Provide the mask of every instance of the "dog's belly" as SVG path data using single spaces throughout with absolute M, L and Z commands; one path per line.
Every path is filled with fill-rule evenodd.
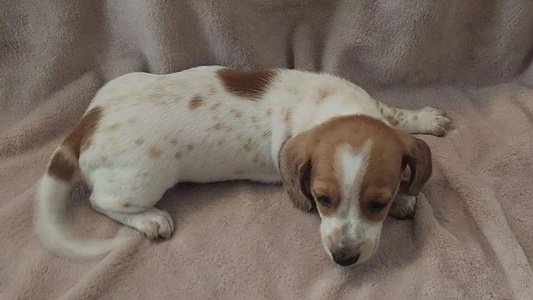
M 179 176 L 179 182 L 191 182 L 204 183 L 238 180 L 247 180 L 270 183 L 282 181 L 278 172 L 275 168 L 262 167 L 258 165 L 254 166 L 253 162 L 248 163 L 236 164 L 205 163 L 200 166 L 188 167 L 180 167 Z

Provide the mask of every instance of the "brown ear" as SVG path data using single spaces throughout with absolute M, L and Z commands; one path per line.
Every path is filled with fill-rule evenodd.
M 417 196 L 422 188 L 432 175 L 432 157 L 430 148 L 423 140 L 416 138 L 409 134 L 401 132 L 400 135 L 406 146 L 406 152 L 404 156 L 404 164 L 408 165 L 411 173 L 408 185 L 408 193 L 413 196 Z
M 305 137 L 301 136 L 296 136 L 298 137 L 290 139 L 282 145 L 279 155 L 278 163 L 283 184 L 287 192 L 295 207 L 307 212 L 311 211 L 315 203 L 311 194 L 310 187 L 311 161 L 308 149 L 304 143 Z

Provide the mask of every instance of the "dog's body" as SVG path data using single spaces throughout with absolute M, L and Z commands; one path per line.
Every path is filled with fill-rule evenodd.
M 332 156 L 333 165 L 320 174 L 324 174 L 335 168 L 338 179 L 349 189 L 354 189 L 353 182 L 358 182 L 358 190 L 366 169 L 375 169 L 368 157 L 377 147 L 386 148 L 393 144 L 399 151 L 387 153 L 395 167 L 389 183 L 381 185 L 390 187 L 388 198 L 395 198 L 399 184 L 399 172 L 405 165 L 403 149 L 412 141 L 392 127 L 411 133 L 426 133 L 442 135 L 450 122 L 440 111 L 430 108 L 414 111 L 391 108 L 374 100 L 358 86 L 334 76 L 293 70 L 239 71 L 217 66 L 199 67 L 168 75 L 155 75 L 143 73 L 131 73 L 112 80 L 98 92 L 80 123 L 55 152 L 38 189 L 38 228 L 47 243 L 63 253 L 85 257 L 101 256 L 114 248 L 114 241 L 84 242 L 72 237 L 61 219 L 73 176 L 78 169 L 92 190 L 91 203 L 96 210 L 151 237 L 170 237 L 174 229 L 170 215 L 154 207 L 167 189 L 179 182 L 211 182 L 243 179 L 264 182 L 284 182 L 292 199 L 299 208 L 309 210 L 318 196 L 312 188 L 319 175 L 314 176 L 313 182 L 303 183 L 291 166 L 299 152 L 296 148 L 314 139 L 309 148 L 331 147 L 318 157 Z M 366 260 L 375 250 L 381 227 L 382 216 L 375 220 L 337 224 L 339 220 L 345 220 L 348 210 L 354 213 L 348 218 L 365 219 L 364 213 L 357 213 L 348 203 L 342 217 L 337 216 L 323 220 L 332 213 L 318 207 L 323 219 L 322 232 L 326 251 L 335 258 L 334 248 L 347 248 L 343 239 L 368 240 L 367 250 L 355 245 L 361 255 L 360 261 Z M 400 204 L 386 203 L 387 211 L 400 217 L 412 214 L 415 205 L 413 200 Z M 360 232 L 352 234 L 347 232 L 362 230 L 370 221 L 377 224 L 371 237 Z M 363 136 L 343 137 L 347 127 L 364 130 Z M 338 242 L 331 237 L 343 226 L 345 232 Z M 367 141 L 372 132 L 389 138 Z M 334 137 L 347 142 L 338 148 L 330 148 L 339 143 Z M 430 176 L 426 176 L 415 190 L 414 195 Z M 338 202 L 351 196 L 338 196 Z M 341 170 L 350 164 L 353 170 Z M 322 146 L 320 141 L 332 140 Z

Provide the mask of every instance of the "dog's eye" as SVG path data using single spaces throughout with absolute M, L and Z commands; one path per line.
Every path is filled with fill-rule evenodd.
M 326 207 L 330 207 L 331 205 L 331 199 L 327 196 L 319 196 L 316 198 L 318 202 L 322 205 Z
M 383 201 L 377 200 L 373 200 L 370 204 L 370 210 L 373 212 L 379 212 L 385 208 L 387 204 L 388 203 Z

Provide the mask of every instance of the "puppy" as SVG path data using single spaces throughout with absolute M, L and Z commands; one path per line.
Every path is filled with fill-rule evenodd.
M 91 189 L 90 203 L 95 210 L 123 224 L 141 231 L 150 238 L 170 238 L 175 228 L 170 215 L 154 206 L 166 191 L 178 182 L 211 182 L 233 180 L 247 180 L 271 183 L 282 182 L 295 206 L 304 211 L 317 210 L 321 218 L 320 232 L 325 251 L 337 263 L 346 266 L 367 261 L 375 252 L 379 243 L 383 220 L 389 214 L 398 218 L 412 218 L 417 195 L 432 173 L 431 153 L 427 143 L 410 135 L 418 133 L 442 136 L 451 122 L 442 112 L 434 108 L 411 110 L 392 108 L 371 98 L 365 91 L 353 83 L 331 75 L 284 69 L 260 71 L 243 71 L 217 66 L 203 66 L 168 75 L 131 73 L 112 80 L 98 91 L 78 125 L 54 152 L 37 189 L 36 198 L 37 229 L 43 242 L 61 254 L 83 258 L 97 258 L 107 254 L 119 243 L 119 239 L 94 241 L 77 239 L 65 222 L 65 210 L 74 176 L 80 173 Z M 396 197 L 400 189 L 402 172 L 408 165 L 410 170 L 410 178 L 403 188 L 410 197 Z

